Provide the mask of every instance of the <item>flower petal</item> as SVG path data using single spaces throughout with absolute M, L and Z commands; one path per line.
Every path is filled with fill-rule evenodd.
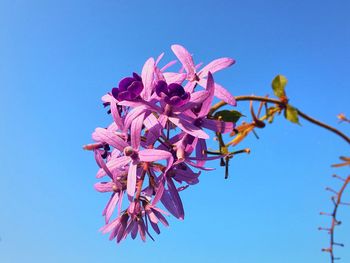
M 214 97 L 215 89 L 213 76 L 212 75 L 209 71 L 206 86 L 206 91 L 209 92 L 209 96 L 204 100 L 200 111 L 198 114 L 198 117 L 205 117 L 208 113 L 211 107 L 212 102 Z
M 128 144 L 121 138 L 115 133 L 103 128 L 96 128 L 94 133 L 96 137 L 102 139 L 101 140 L 101 142 L 104 142 L 112 146 L 120 151 L 123 151 L 124 148 L 128 146 Z
M 215 88 L 214 96 L 222 100 L 231 105 L 236 106 L 236 101 L 233 95 L 220 85 L 216 83 L 214 84 Z M 205 79 L 200 79 L 199 81 L 199 85 L 200 85 L 205 88 L 206 88 L 207 82 L 207 80 Z
M 129 199 L 131 200 L 134 195 L 136 186 L 137 172 L 137 164 L 135 164 L 131 163 L 129 167 L 128 175 L 127 180 L 127 191 Z
M 170 152 L 161 150 L 153 149 L 146 149 L 139 151 L 139 157 L 141 161 L 148 162 L 152 162 L 162 160 L 166 160 L 168 161 L 167 170 L 172 165 L 173 159 L 172 155 Z
M 213 60 L 213 61 L 208 64 L 203 68 L 202 68 L 198 74 L 199 77 L 202 78 L 207 76 L 209 71 L 213 74 L 214 73 L 221 70 L 226 68 L 229 67 L 235 63 L 235 60 L 230 58 L 224 57 L 226 58 L 221 58 Z
M 232 132 L 235 126 L 235 124 L 231 122 L 226 122 L 218 120 L 204 119 L 202 119 L 202 127 L 209 129 L 213 131 L 221 133 L 225 133 Z
M 183 46 L 175 44 L 171 46 L 172 51 L 173 51 L 176 56 L 180 61 L 185 69 L 190 79 L 191 78 L 192 79 L 195 75 L 195 66 L 191 55 Z
M 113 193 L 113 194 L 109 203 L 107 207 L 106 206 L 105 223 L 107 224 L 109 221 L 111 217 L 118 202 L 119 198 L 119 193 Z
M 161 200 L 163 204 L 171 214 L 172 214 L 177 218 L 181 220 L 185 219 L 184 218 L 184 211 L 181 199 L 175 186 L 171 178 L 167 178 L 167 182 L 168 190 L 165 190 L 164 192 Z
M 203 90 L 196 92 L 192 93 L 189 102 L 184 105 L 180 107 L 176 107 L 176 109 L 174 109 L 174 112 L 183 112 L 196 106 L 200 104 L 207 99 L 210 94 L 209 92 L 205 90 Z
M 174 124 L 182 130 L 191 135 L 198 138 L 208 139 L 209 137 L 209 135 L 199 128 L 186 120 L 186 121 L 180 117 L 169 117 L 168 119 Z
M 150 97 L 153 90 L 153 83 L 155 70 L 155 63 L 154 58 L 150 57 L 145 63 L 143 67 L 141 75 L 144 88 L 141 94 L 141 95 L 146 101 L 149 100 Z
M 166 71 L 163 75 L 167 83 L 169 84 L 173 83 L 182 84 L 186 78 L 186 74 L 184 73 L 167 72 Z
M 141 136 L 142 127 L 145 115 L 145 112 L 144 112 L 138 116 L 131 124 L 131 145 L 133 148 L 134 149 L 138 150 L 140 146 Z
M 124 156 L 120 156 L 122 157 L 113 158 L 109 160 L 106 164 L 107 168 L 112 172 L 113 172 L 113 170 L 124 167 L 125 166 L 130 162 L 130 157 Z M 96 177 L 99 178 L 103 177 L 106 173 L 107 172 L 103 169 L 99 169 L 99 170 L 97 173 Z

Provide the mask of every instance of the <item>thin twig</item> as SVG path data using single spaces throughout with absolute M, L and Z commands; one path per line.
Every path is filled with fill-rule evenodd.
M 341 199 L 344 191 L 350 181 L 350 176 L 348 176 L 345 180 L 341 188 L 336 196 L 336 199 L 334 203 L 334 209 L 332 213 L 332 222 L 331 227 L 329 231 L 330 235 L 330 248 L 327 250 L 330 254 L 331 258 L 331 262 L 334 263 L 335 258 L 336 259 L 334 255 L 334 245 L 338 245 L 343 246 L 342 244 L 337 243 L 334 241 L 334 237 L 335 227 L 340 223 L 337 219 L 337 212 L 339 207 L 342 203 Z
M 308 121 L 314 124 L 324 128 L 334 133 L 343 138 L 346 142 L 350 144 L 350 138 L 335 128 L 329 125 L 315 119 L 309 116 L 301 111 L 297 109 L 298 115 Z M 265 97 L 250 95 L 247 95 L 243 96 L 239 96 L 235 97 L 236 101 L 259 101 L 268 102 L 280 105 L 281 106 L 286 107 L 285 103 L 277 99 L 274 99 Z M 212 115 L 215 111 L 224 106 L 228 104 L 224 101 L 220 101 L 212 107 L 210 111 L 209 110 L 209 115 Z

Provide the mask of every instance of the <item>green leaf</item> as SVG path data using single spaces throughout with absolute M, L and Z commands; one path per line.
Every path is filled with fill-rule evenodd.
M 239 117 L 245 116 L 240 113 L 240 112 L 233 110 L 223 110 L 215 113 L 214 118 L 216 119 L 220 119 L 226 122 L 231 122 L 235 123 L 241 118 Z
M 287 83 L 287 78 L 285 76 L 281 75 L 277 75 L 273 80 L 272 83 L 272 87 L 275 95 L 279 98 L 284 97 L 286 95 L 285 92 L 285 87 Z
M 298 113 L 297 109 L 289 105 L 287 105 L 287 106 L 284 113 L 286 119 L 292 122 L 293 123 L 301 124 L 299 122 Z

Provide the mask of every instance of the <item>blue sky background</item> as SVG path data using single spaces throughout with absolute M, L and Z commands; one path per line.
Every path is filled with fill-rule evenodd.
M 238 61 L 233 67 L 216 75 L 216 80 L 228 88 L 234 95 L 253 94 L 262 95 L 271 94 L 270 83 L 276 74 L 285 74 L 289 80 L 287 92 L 293 104 L 311 115 L 340 128 L 350 134 L 350 125 L 337 124 L 336 114 L 343 112 L 349 116 L 350 34 L 350 1 L 300 1 L 260 1 L 256 0 L 238 1 L 110 1 L 40 1 L 0 0 L 0 132 L 2 148 L 0 152 L 0 263 L 111 262 L 225 262 L 256 263 L 329 262 L 328 255 L 320 252 L 328 243 L 328 234 L 317 231 L 318 226 L 329 224 L 328 218 L 319 217 L 318 212 L 331 209 L 330 194 L 324 191 L 325 186 L 339 187 L 340 183 L 330 177 L 335 172 L 346 176 L 349 168 L 335 170 L 329 165 L 337 162 L 340 155 L 349 155 L 349 146 L 336 136 L 302 121 L 302 127 L 289 123 L 282 118 L 258 132 L 261 138 L 257 141 L 252 135 L 241 147 L 251 147 L 251 156 L 241 155 L 232 160 L 230 179 L 224 180 L 223 169 L 215 164 L 216 171 L 202 174 L 200 184 L 186 190 L 182 194 L 186 214 L 184 222 L 170 219 L 171 228 L 163 228 L 155 243 L 127 240 L 118 246 L 97 231 L 104 222 L 101 213 L 109 196 L 94 191 L 96 166 L 92 153 L 83 151 L 81 145 L 91 142 L 91 133 L 96 126 L 105 126 L 110 120 L 100 102 L 100 97 L 133 71 L 140 71 L 145 60 L 164 51 L 167 59 L 173 59 L 170 49 L 171 44 L 178 43 L 187 47 L 194 55 L 196 61 L 209 62 L 217 57 L 230 56 Z M 350 208 L 342 208 L 339 215 L 344 224 L 336 232 L 338 242 L 343 242 L 348 246 L 336 252 L 346 262 L 350 261 Z M 239 105 L 239 109 L 246 110 L 245 103 Z M 350 200 L 348 192 L 343 198 Z

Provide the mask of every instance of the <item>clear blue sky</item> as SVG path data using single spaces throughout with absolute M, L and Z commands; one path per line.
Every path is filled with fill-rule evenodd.
M 223 170 L 215 164 L 216 171 L 201 174 L 201 183 L 182 192 L 186 215 L 184 221 L 170 220 L 171 228 L 162 228 L 155 242 L 127 241 L 118 246 L 97 231 L 103 224 L 101 213 L 108 196 L 94 191 L 96 166 L 92 154 L 81 149 L 82 145 L 91 141 L 91 133 L 96 126 L 105 126 L 110 120 L 100 102 L 100 97 L 110 90 L 123 77 L 134 71 L 140 71 L 145 60 L 166 50 L 167 59 L 171 59 L 170 44 L 177 43 L 184 45 L 194 54 L 196 61 L 208 62 L 217 57 L 230 56 L 238 61 L 232 68 L 216 75 L 218 81 L 236 95 L 251 94 L 265 95 L 271 93 L 270 84 L 275 74 L 285 74 L 289 80 L 287 91 L 292 103 L 304 111 L 350 133 L 350 126 L 337 124 L 336 115 L 341 112 L 350 115 L 349 103 L 350 49 L 350 2 L 345 0 L 331 1 L 257 1 L 130 1 L 126 0 L 84 1 L 48 1 L 0 0 L 0 132 L 2 148 L 0 152 L 0 263 L 123 262 L 201 262 L 278 263 L 329 262 L 328 256 L 319 251 L 328 244 L 328 236 L 316 229 L 329 222 L 317 214 L 321 211 L 331 209 L 329 194 L 323 190 L 327 186 L 340 186 L 330 175 L 336 172 L 346 175 L 349 169 L 335 170 L 329 167 L 341 155 L 349 155 L 349 147 L 336 136 L 302 121 L 302 127 L 291 124 L 281 118 L 276 123 L 259 132 L 260 140 L 251 137 L 241 146 L 252 148 L 251 156 L 238 156 L 231 163 L 231 174 L 229 180 L 223 180 Z M 340 217 L 344 223 L 337 231 L 337 240 L 348 245 L 336 254 L 344 258 L 342 262 L 350 262 L 350 208 L 340 210 Z M 239 109 L 246 110 L 246 106 L 239 104 Z

